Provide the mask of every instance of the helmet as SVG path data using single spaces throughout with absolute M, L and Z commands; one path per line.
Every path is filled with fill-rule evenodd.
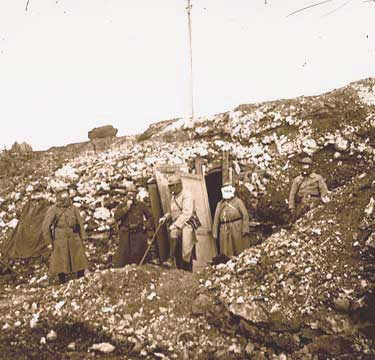
M 178 184 L 181 183 L 181 176 L 178 174 L 175 174 L 171 175 L 168 179 L 168 185 Z
M 230 186 L 233 186 L 232 183 L 233 182 L 227 181 L 223 183 L 222 188 Z
M 303 158 L 300 162 L 302 163 L 300 164 L 305 164 L 312 165 L 313 163 L 313 162 L 312 158 L 308 157 Z
M 127 191 L 130 192 L 137 192 L 137 188 L 135 184 L 132 183 L 127 186 Z

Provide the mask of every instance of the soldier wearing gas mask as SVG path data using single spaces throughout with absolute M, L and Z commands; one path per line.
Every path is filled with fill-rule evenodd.
M 219 240 L 219 254 L 225 255 L 229 257 L 239 255 L 244 249 L 248 248 L 250 244 L 247 235 L 249 231 L 249 216 L 246 208 L 242 200 L 235 196 L 235 189 L 231 183 L 225 183 L 221 190 L 223 199 L 217 204 L 212 229 L 212 234 L 214 238 Z

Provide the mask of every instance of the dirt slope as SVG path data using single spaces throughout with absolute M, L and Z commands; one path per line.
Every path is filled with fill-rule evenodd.
M 366 79 L 322 95 L 241 106 L 229 112 L 191 121 L 180 119 L 158 123 L 138 139 L 123 139 L 107 150 L 96 154 L 80 145 L 14 157 L 2 152 L 0 159 L 0 168 L 5 175 L 0 180 L 0 229 L 3 240 L 12 231 L 24 205 L 30 198 L 43 198 L 53 202 L 52 182 L 64 182 L 69 185 L 75 206 L 79 207 L 90 239 L 87 245 L 91 272 L 83 279 L 62 286 L 52 285 L 47 276 L 47 260 L 42 258 L 16 262 L 13 267 L 20 275 L 0 275 L 0 358 L 31 359 L 141 358 L 156 359 L 374 359 L 375 317 L 374 270 L 374 208 L 370 199 L 374 196 L 375 98 L 375 79 Z M 143 195 L 156 163 L 185 163 L 192 168 L 194 157 L 199 153 L 208 169 L 216 164 L 223 150 L 230 151 L 236 169 L 241 175 L 238 190 L 253 218 L 268 224 L 273 231 L 272 235 L 230 262 L 205 269 L 201 275 L 172 271 L 149 265 L 141 268 L 132 266 L 113 271 L 111 259 L 117 244 L 116 226 L 113 220 L 114 209 L 124 196 L 128 182 L 135 182 Z M 286 201 L 292 180 L 298 173 L 298 160 L 306 154 L 313 155 L 315 170 L 325 178 L 331 193 L 331 202 L 308 213 L 295 224 L 291 223 Z M 91 349 L 93 345 L 105 342 L 116 347 L 109 353 Z

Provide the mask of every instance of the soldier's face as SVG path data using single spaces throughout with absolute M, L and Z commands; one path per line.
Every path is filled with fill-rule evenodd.
M 178 184 L 173 184 L 169 185 L 169 190 L 171 194 L 175 195 L 179 194 L 182 190 L 182 183 L 176 183 Z
M 312 172 L 312 165 L 308 164 L 303 164 L 302 167 L 302 174 L 305 176 L 310 175 Z

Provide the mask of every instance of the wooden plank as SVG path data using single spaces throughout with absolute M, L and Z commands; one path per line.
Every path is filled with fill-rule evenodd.
M 195 164 L 195 173 L 199 175 L 202 175 L 203 173 L 203 161 L 202 157 L 198 154 L 195 158 L 194 160 Z
M 167 178 L 164 174 L 157 170 L 155 172 L 155 177 L 157 184 L 161 201 L 162 209 L 164 214 L 168 212 L 170 212 L 170 195 L 168 187 L 168 182 Z
M 151 204 L 151 208 L 154 219 L 155 226 L 157 225 L 160 219 L 163 215 L 163 211 L 157 184 L 148 184 L 148 191 L 150 196 Z M 159 258 L 160 262 L 164 262 L 169 256 L 169 250 L 170 252 L 168 234 L 165 224 L 160 229 L 156 237 L 156 241 L 158 246 L 159 252 Z
M 222 183 L 224 184 L 230 182 L 229 171 L 229 152 L 227 151 L 223 151 L 222 158 Z
M 217 255 L 217 251 L 214 239 L 213 240 L 211 232 L 212 226 L 212 220 L 209 206 L 208 197 L 204 176 L 196 174 L 185 174 L 181 177 L 184 190 L 190 192 L 192 195 L 194 200 L 197 213 L 202 225 L 197 231 L 196 233 L 198 241 L 196 248 L 197 258 L 193 265 L 193 271 L 199 270 L 205 267 L 212 258 Z

